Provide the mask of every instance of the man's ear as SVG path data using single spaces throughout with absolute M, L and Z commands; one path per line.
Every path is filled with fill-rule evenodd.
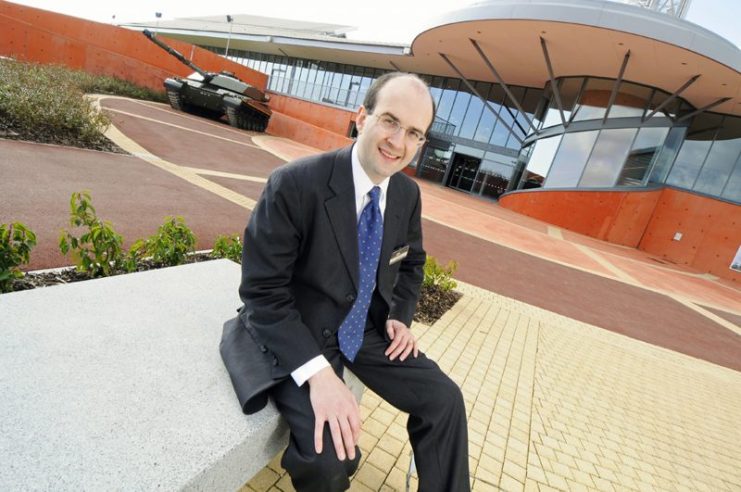
M 366 124 L 368 115 L 369 115 L 364 106 L 361 105 L 358 110 L 355 122 L 356 128 L 358 133 L 362 132 Z

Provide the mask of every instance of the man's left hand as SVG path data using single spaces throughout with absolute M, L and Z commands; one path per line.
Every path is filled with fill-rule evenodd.
M 389 319 L 386 323 L 386 330 L 391 340 L 391 342 L 385 353 L 392 361 L 398 357 L 400 361 L 404 361 L 412 352 L 415 358 L 418 356 L 419 351 L 416 339 L 409 328 L 403 323 L 397 320 Z

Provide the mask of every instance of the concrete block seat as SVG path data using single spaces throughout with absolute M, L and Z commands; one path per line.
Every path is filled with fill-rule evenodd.
M 241 266 L 227 260 L 219 260 L 52 287 L 0 295 L 0 457 L 0 488 L 4 490 L 186 490 L 233 491 L 241 487 L 286 445 L 287 429 L 271 402 L 260 414 L 243 416 L 218 351 L 223 322 L 234 314 L 240 303 L 237 292 Z M 355 385 L 356 396 L 363 389 Z

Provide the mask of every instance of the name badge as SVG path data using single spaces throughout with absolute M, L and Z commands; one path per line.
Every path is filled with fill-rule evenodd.
M 408 254 L 409 249 L 409 245 L 406 245 L 393 251 L 390 260 L 389 265 L 392 265 L 404 259 Z

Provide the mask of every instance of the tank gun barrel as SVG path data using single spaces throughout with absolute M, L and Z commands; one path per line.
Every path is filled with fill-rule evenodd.
M 148 39 L 173 56 L 199 74 L 206 80 L 210 80 L 212 78 L 212 74 L 210 74 L 194 64 L 180 53 L 157 38 L 152 32 L 146 29 L 142 32 Z

